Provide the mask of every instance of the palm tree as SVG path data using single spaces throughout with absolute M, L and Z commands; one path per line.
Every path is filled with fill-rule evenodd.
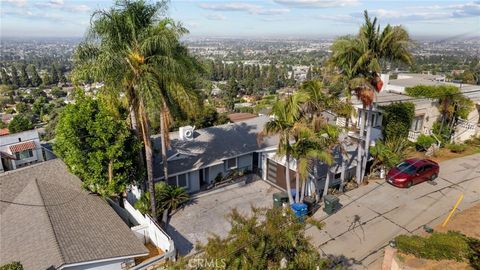
M 332 46 L 332 56 L 330 61 L 349 81 L 349 89 L 354 91 L 360 101 L 362 101 L 363 107 L 360 126 L 360 140 L 363 136 L 364 126 L 364 119 L 367 119 L 367 135 L 365 139 L 365 152 L 368 157 L 368 147 L 370 143 L 371 124 L 369 119 L 371 119 L 372 107 L 374 96 L 374 85 L 379 79 L 379 75 L 382 69 L 386 68 L 386 64 L 393 62 L 401 62 L 411 66 L 414 58 L 410 52 L 411 42 L 407 31 L 401 26 L 393 26 L 388 25 L 381 31 L 376 18 L 372 21 L 366 10 L 364 13 L 365 22 L 361 27 L 359 33 L 355 36 L 342 37 L 336 40 Z M 367 157 L 362 161 L 362 147 L 360 142 L 357 157 L 357 181 L 361 182 L 362 174 L 362 167 L 365 167 Z M 368 108 L 367 116 L 363 116 L 364 112 Z
M 153 175 L 153 154 L 150 136 L 150 122 L 156 114 L 160 114 L 164 176 L 167 180 L 166 148 L 168 144 L 168 131 L 172 110 L 175 114 L 180 111 L 193 112 L 196 104 L 195 95 L 184 87 L 188 77 L 192 70 L 196 70 L 198 66 L 195 60 L 189 56 L 185 47 L 179 43 L 179 39 L 182 34 L 186 33 L 186 29 L 169 19 L 162 18 L 161 14 L 167 8 L 163 2 L 151 5 L 141 1 L 132 2 L 126 0 L 118 2 L 109 10 L 96 11 L 92 16 L 91 25 L 85 41 L 80 44 L 76 50 L 75 61 L 76 68 L 73 75 L 74 81 L 89 79 L 104 82 L 103 92 L 111 96 L 113 100 L 123 99 L 130 111 L 130 120 L 132 127 L 144 142 L 148 189 L 151 199 L 151 207 L 152 215 L 156 215 L 156 205 Z
M 279 135 L 279 142 L 277 151 L 277 155 L 286 157 L 286 170 L 285 175 L 287 192 L 290 204 L 295 203 L 291 194 L 290 173 L 291 143 L 291 141 L 294 130 L 295 123 L 300 119 L 300 107 L 305 97 L 304 95 L 293 95 L 284 100 L 277 100 L 272 108 L 273 119 L 267 122 L 263 130 L 259 135 L 260 140 L 265 136 L 275 135 Z M 297 193 L 298 195 L 298 188 Z
M 166 227 L 167 227 L 172 214 L 180 207 L 189 200 L 189 196 L 185 189 L 181 187 L 173 185 L 167 185 L 161 189 L 158 196 L 160 208 L 163 212 L 163 218 L 162 220 Z

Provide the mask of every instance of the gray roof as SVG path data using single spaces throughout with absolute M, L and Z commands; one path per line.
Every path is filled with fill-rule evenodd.
M 148 251 L 130 229 L 104 200 L 97 196 L 89 193 L 81 188 L 81 181 L 75 176 L 69 173 L 64 163 L 59 158 L 27 167 L 0 174 L 0 231 L 0 265 L 14 261 L 20 261 L 26 269 L 38 269 L 57 268 L 63 265 L 121 257 L 134 257 L 147 254 Z
M 195 130 L 193 141 L 180 141 L 178 132 L 170 132 L 171 148 L 168 152 L 168 158 L 176 154 L 180 155 L 179 159 L 168 161 L 169 174 L 172 175 L 205 167 L 220 163 L 224 160 L 230 158 L 262 149 L 278 145 L 278 137 L 274 136 L 266 138 L 259 143 L 258 134 L 269 120 L 269 116 L 262 116 L 246 120 L 241 122 L 233 123 Z M 154 135 L 153 137 L 156 156 L 155 155 L 154 172 L 155 178 L 163 177 L 160 150 L 160 135 Z

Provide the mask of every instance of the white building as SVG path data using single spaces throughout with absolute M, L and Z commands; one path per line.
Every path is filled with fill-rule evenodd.
M 27 131 L 11 134 L 7 132 L 1 132 L 6 135 L 0 136 L 0 154 L 1 158 L 0 167 L 0 172 L 12 170 L 40 162 L 45 160 L 40 142 L 39 135 L 36 130 L 29 130 Z

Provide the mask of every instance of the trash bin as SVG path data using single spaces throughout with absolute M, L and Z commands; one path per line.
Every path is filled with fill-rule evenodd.
M 274 207 L 282 207 L 283 203 L 288 203 L 288 194 L 285 192 L 278 192 L 273 194 L 273 203 Z
M 336 196 L 328 194 L 324 196 L 324 211 L 329 215 L 334 213 L 339 207 L 339 198 L 336 197 Z
M 315 210 L 316 206 L 316 202 L 314 197 L 306 196 L 308 197 L 304 197 L 303 203 L 307 205 L 308 215 L 312 215 Z
M 308 208 L 306 204 L 302 203 L 295 203 L 291 205 L 291 208 L 295 215 L 296 216 L 298 217 L 298 220 L 303 222 L 305 217 L 306 216 L 308 212 Z

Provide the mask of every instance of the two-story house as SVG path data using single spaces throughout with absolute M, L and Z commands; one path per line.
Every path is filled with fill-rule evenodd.
M 4 129 L 1 134 L 0 139 L 0 155 L 1 159 L 0 166 L 0 172 L 12 170 L 30 165 L 36 163 L 41 162 L 45 160 L 40 142 L 39 135 L 36 130 L 30 130 L 17 133 L 11 134 L 6 130 Z

